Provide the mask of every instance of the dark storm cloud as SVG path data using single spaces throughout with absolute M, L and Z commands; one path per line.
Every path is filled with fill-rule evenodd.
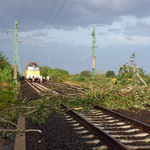
M 121 16 L 130 16 L 128 15 L 134 16 L 138 18 L 148 17 L 150 13 L 150 9 L 149 8 L 150 4 L 150 0 L 120 0 L 122 1 L 114 0 L 79 0 L 67 0 L 67 1 L 53 25 L 54 28 L 58 28 L 69 29 L 75 28 L 77 26 L 87 27 L 93 24 L 101 25 L 102 24 L 111 24 L 116 20 L 121 20 Z M 43 0 L 45 1 L 39 0 L 27 0 L 26 6 L 22 17 L 19 17 L 20 12 L 22 4 L 23 1 L 19 0 L 9 1 L 11 0 L 1 0 L 0 13 L 2 16 L 7 27 L 9 28 L 13 28 L 14 21 L 20 18 L 21 22 L 21 26 L 26 27 L 28 30 L 39 29 L 43 28 L 43 26 L 54 4 L 55 0 Z M 51 24 L 56 16 L 64 1 L 65 0 L 58 0 L 51 15 L 47 21 L 47 24 L 51 25 Z M 1 27 L 3 25 L 1 24 L 0 24 Z

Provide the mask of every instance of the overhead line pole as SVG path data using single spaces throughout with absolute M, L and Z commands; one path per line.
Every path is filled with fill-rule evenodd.
M 95 77 L 96 75 L 96 42 L 95 29 L 95 25 L 93 28 L 93 34 L 92 32 L 93 40 L 93 54 L 92 61 L 93 59 L 92 64 L 92 73 Z
M 14 31 L 14 90 L 17 90 L 18 88 L 17 74 L 17 63 L 18 65 L 17 58 L 18 57 L 17 50 L 18 36 L 17 30 L 18 32 L 18 25 L 16 20 L 15 23 L 15 30 L 7 30 L 10 31 Z

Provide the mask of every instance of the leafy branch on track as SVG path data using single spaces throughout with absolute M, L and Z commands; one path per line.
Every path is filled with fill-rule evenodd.
M 36 111 L 38 111 L 35 108 L 35 107 L 20 106 L 16 106 L 18 107 L 7 108 L 1 111 L 0 116 L 3 117 L 3 118 L 0 118 L 0 124 L 3 128 L 4 126 L 4 129 L 0 129 L 0 137 L 8 139 L 6 138 L 8 138 L 10 134 L 4 134 L 6 131 L 6 133 L 9 132 L 14 132 L 18 133 L 25 132 L 41 132 L 39 133 L 43 132 L 41 130 L 33 129 L 28 129 L 23 131 L 19 129 L 16 122 L 19 117 L 21 116 L 25 116 L 30 115 Z M 19 109 L 27 109 L 27 110 L 31 109 L 35 109 L 36 110 L 30 111 L 24 111 L 19 113 L 17 110 Z M 14 126 L 17 128 L 15 129 L 7 129 L 7 127 L 11 126 L 9 125 Z M 12 116 L 16 117 L 16 121 L 15 122 L 11 122 L 15 120 L 14 119 Z M 7 114 L 7 119 L 8 120 L 4 119 L 4 116 L 6 116 Z
M 14 123 L 10 121 L 6 120 L 2 118 L 0 118 L 0 121 L 9 123 L 13 125 L 18 128 L 18 126 Z M 0 131 L 2 131 L 1 129 Z
M 50 74 L 44 70 L 42 69 L 40 69 L 48 75 L 55 76 L 55 78 L 57 78 L 64 82 L 65 84 L 65 80 L 64 80 L 61 78 L 57 76 L 55 75 L 57 74 Z M 73 88 L 74 88 L 78 89 L 80 92 L 84 93 L 84 91 L 83 91 L 79 88 L 75 86 L 71 85 L 69 85 Z
M 4 111 L 13 109 L 20 108 L 30 109 L 34 109 L 34 107 L 21 106 L 17 106 L 19 107 L 12 107 L 4 109 L 0 112 L 2 114 Z
M 64 90 L 63 94 L 55 95 L 53 95 L 47 91 L 47 95 L 43 96 L 41 99 L 28 102 L 23 101 L 21 105 L 27 105 L 25 106 L 21 106 L 11 107 L 4 109 L 0 112 L 0 117 L 3 121 L 3 123 L 1 119 L 0 125 L 5 127 L 9 126 L 12 122 L 16 125 L 17 118 L 21 116 L 26 116 L 31 119 L 34 124 L 40 125 L 46 122 L 51 112 L 55 111 L 58 113 L 62 114 L 62 111 L 76 110 L 78 111 L 91 109 L 96 104 L 104 106 L 111 109 L 116 109 L 120 108 L 123 109 L 127 109 L 132 107 L 136 107 L 140 109 L 145 108 L 145 104 L 150 104 L 150 97 L 149 84 L 144 81 L 145 77 L 140 74 L 139 69 L 140 68 L 136 68 L 135 55 L 132 55 L 130 63 L 123 64 L 120 68 L 119 72 L 116 78 L 116 82 L 114 84 L 111 79 L 112 78 L 107 78 L 103 73 L 99 73 L 94 77 L 85 78 L 83 85 L 86 90 L 84 91 L 79 87 L 70 85 L 68 89 L 65 84 L 57 83 L 58 86 L 63 86 Z M 61 106 L 62 103 L 67 105 L 71 109 L 67 110 L 63 110 Z M 65 83 L 65 80 L 54 74 L 50 75 L 55 76 L 55 80 L 57 78 Z M 70 88 L 75 89 L 73 94 L 68 92 Z M 45 70 L 41 70 L 44 72 L 49 75 Z M 78 90 L 82 93 L 77 93 Z M 56 89 L 53 87 L 52 91 Z M 51 81 L 50 84 L 54 85 Z M 68 94 L 64 94 L 65 92 Z M 27 132 L 31 130 L 25 131 Z M 3 129 L 6 130 L 8 129 Z

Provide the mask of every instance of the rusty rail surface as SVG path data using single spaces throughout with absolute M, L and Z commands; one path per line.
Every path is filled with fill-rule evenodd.
M 105 111 L 105 112 L 111 114 L 109 115 L 113 115 L 117 117 L 118 118 L 119 118 L 124 121 L 127 121 L 139 127 L 141 127 L 144 131 L 149 132 L 150 130 L 150 125 L 144 123 L 129 117 L 116 112 L 105 108 L 101 106 L 96 105 L 95 107 L 94 105 L 94 109 Z
M 102 139 L 107 143 L 109 143 L 109 145 L 110 145 L 116 150 L 129 150 L 129 148 L 124 145 L 120 142 L 108 134 L 106 133 L 102 130 L 91 123 L 75 112 L 69 109 L 69 108 L 62 104 L 63 108 L 70 110 L 65 113 L 67 113 L 71 116 L 76 119 L 85 126 L 89 128 L 95 133 L 96 133 L 96 135 Z

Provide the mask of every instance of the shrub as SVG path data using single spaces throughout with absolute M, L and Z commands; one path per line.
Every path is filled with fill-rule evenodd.
M 88 77 L 86 78 L 92 77 L 92 75 L 90 71 L 84 70 L 86 71 L 82 71 L 80 74 L 81 77 Z
M 116 76 L 114 71 L 108 70 L 110 71 L 108 71 L 105 73 L 106 77 L 115 77 Z

